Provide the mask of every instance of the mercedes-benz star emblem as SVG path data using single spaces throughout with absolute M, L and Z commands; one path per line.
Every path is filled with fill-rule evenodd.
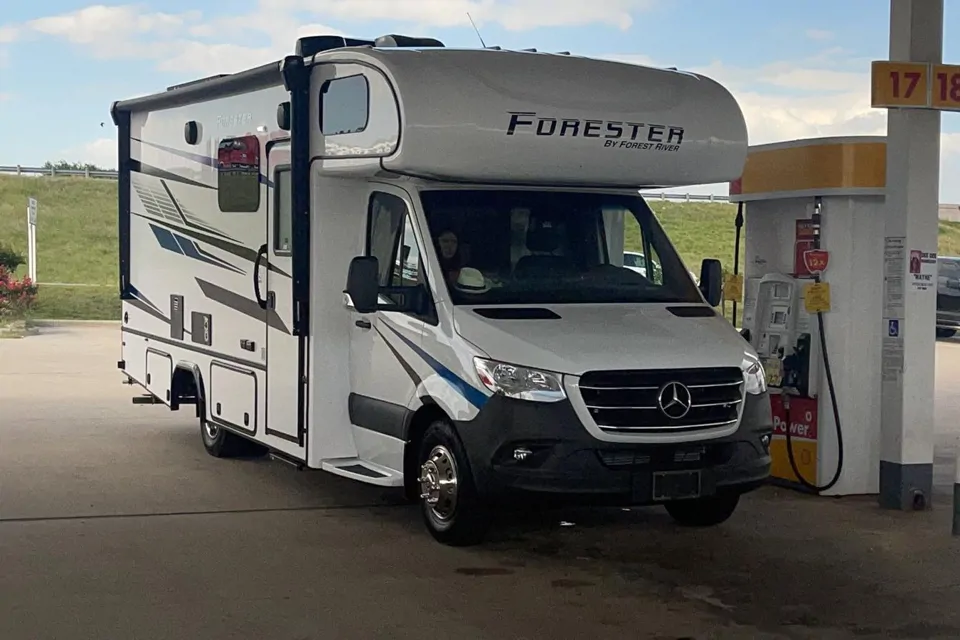
M 692 404 L 691 394 L 688 388 L 680 382 L 672 381 L 664 385 L 660 390 L 658 396 L 658 405 L 663 414 L 672 419 L 678 419 L 682 418 L 690 411 Z

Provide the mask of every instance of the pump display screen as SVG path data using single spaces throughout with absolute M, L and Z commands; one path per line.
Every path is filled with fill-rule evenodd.
M 781 327 L 785 326 L 787 321 L 788 311 L 785 307 L 775 307 L 771 313 L 771 325 Z
M 773 290 L 772 297 L 775 299 L 788 299 L 790 294 L 790 286 L 785 283 L 774 283 L 773 286 Z

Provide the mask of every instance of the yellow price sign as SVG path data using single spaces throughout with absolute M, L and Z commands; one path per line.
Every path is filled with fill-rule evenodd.
M 805 285 L 804 290 L 804 302 L 805 308 L 808 313 L 817 313 L 830 311 L 831 306 L 830 291 L 830 287 L 828 283 L 819 282 Z
M 723 300 L 740 302 L 743 298 L 743 274 L 728 274 L 723 285 Z
M 871 107 L 930 107 L 930 88 L 931 65 L 924 63 L 873 61 L 871 69 Z

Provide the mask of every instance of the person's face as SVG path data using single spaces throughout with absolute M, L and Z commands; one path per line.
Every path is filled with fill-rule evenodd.
M 444 258 L 450 258 L 456 254 L 458 243 L 456 236 L 452 233 L 445 233 L 440 236 L 438 241 L 441 252 Z

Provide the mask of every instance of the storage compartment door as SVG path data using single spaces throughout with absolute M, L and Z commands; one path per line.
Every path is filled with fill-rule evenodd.
M 212 418 L 236 429 L 254 435 L 257 431 L 257 416 L 258 380 L 255 372 L 231 365 L 212 361 L 209 378 L 209 399 L 208 415 Z
M 171 389 L 173 369 L 173 363 L 170 355 L 151 349 L 146 350 L 146 368 L 145 383 L 147 390 L 165 403 L 169 404 L 171 399 Z

